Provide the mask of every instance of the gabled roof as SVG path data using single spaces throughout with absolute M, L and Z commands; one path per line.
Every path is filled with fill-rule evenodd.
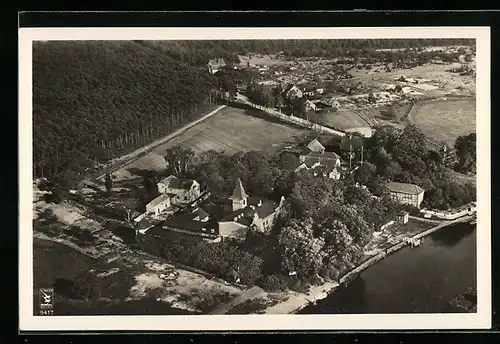
M 195 181 L 194 180 L 186 179 L 181 179 L 173 175 L 172 175 L 165 178 L 158 183 L 159 184 L 163 184 L 167 187 L 175 189 L 183 189 L 187 190 L 191 188 L 191 187 Z
M 231 200 L 242 200 L 248 198 L 248 194 L 245 191 L 240 178 L 237 178 L 235 186 L 233 193 L 231 197 L 228 198 Z
M 168 200 L 170 200 L 170 195 L 168 194 L 161 194 L 155 198 L 145 206 L 149 206 L 153 207 L 158 205 Z
M 306 156 L 306 160 L 309 159 L 314 159 L 317 161 L 327 160 L 331 160 L 335 161 L 341 158 L 340 157 L 340 156 L 334 152 L 332 152 L 326 151 L 322 153 L 320 152 L 311 152 Z
M 275 212 L 278 205 L 277 203 L 271 200 L 266 200 L 260 207 L 256 208 L 256 212 L 259 218 L 263 219 L 267 217 Z
M 170 228 L 184 230 L 202 234 L 218 234 L 218 230 L 215 222 L 208 221 L 210 222 L 204 222 L 193 220 L 189 214 L 179 214 L 165 221 L 162 225 Z M 211 229 L 214 229 L 214 233 L 211 233 Z
M 201 220 L 209 217 L 209 214 L 201 208 L 198 207 L 191 212 L 192 218 L 193 220 L 197 218 L 197 217 Z
M 222 58 L 215 58 L 217 59 L 213 59 L 209 60 L 208 64 L 214 66 L 225 66 L 226 64 L 225 60 Z
M 236 222 L 246 226 L 249 226 L 252 222 L 254 216 L 257 215 L 260 219 L 264 219 L 275 212 L 278 205 L 275 201 L 270 200 L 266 200 L 259 206 L 252 207 L 248 206 L 242 209 L 237 210 L 226 215 L 221 221 L 224 222 Z M 236 221 L 233 220 L 237 217 Z
M 307 147 L 310 151 L 317 152 L 321 152 L 325 151 L 325 147 L 316 139 L 313 139 L 307 146 Z
M 408 194 L 414 195 L 418 195 L 424 192 L 425 190 L 417 185 L 413 184 L 403 183 L 394 182 L 390 182 L 388 185 L 389 189 L 391 192 Z

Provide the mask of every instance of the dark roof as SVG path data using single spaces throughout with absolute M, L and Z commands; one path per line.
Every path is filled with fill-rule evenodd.
M 147 231 L 147 235 L 151 235 L 152 236 L 170 240 L 174 241 L 189 242 L 198 242 L 204 239 L 202 237 L 206 237 L 214 239 L 218 237 L 217 229 L 215 233 L 210 233 L 210 231 L 201 235 L 199 233 L 186 231 L 187 232 L 179 232 L 172 230 L 165 229 L 159 226 L 157 226 L 152 228 Z
M 178 189 L 190 189 L 191 187 L 194 182 L 194 180 L 186 179 L 181 179 L 173 175 L 172 175 L 165 178 L 159 182 L 167 186 L 168 187 Z
M 350 146 L 352 146 L 352 150 L 361 150 L 361 146 L 362 148 L 364 146 L 364 142 L 363 138 L 360 137 L 355 135 L 351 136 L 345 135 L 347 136 L 342 137 L 341 141 L 340 148 L 343 151 L 348 151 L 350 150 Z
M 403 210 L 401 211 L 400 211 L 395 215 L 400 216 L 405 216 L 409 214 L 409 212 Z
M 209 217 L 209 214 L 201 208 L 197 207 L 191 214 L 194 215 L 193 219 L 197 217 L 200 217 L 198 218 L 203 219 Z
M 260 201 L 261 203 L 261 198 L 259 197 L 248 197 L 247 202 L 248 206 L 249 205 L 257 206 Z
M 240 178 L 237 178 L 234 190 L 232 196 L 228 199 L 235 200 L 241 200 L 247 198 L 248 198 L 248 194 L 246 193 L 244 189 Z
M 391 182 L 388 185 L 390 191 L 392 192 L 409 194 L 416 195 L 423 193 L 425 190 L 418 186 L 419 185 L 405 183 Z
M 212 221 L 203 222 L 199 221 L 193 220 L 191 214 L 179 214 L 168 220 L 161 225 L 175 229 L 179 229 L 188 231 L 203 234 L 218 234 L 218 229 L 216 223 Z M 211 229 L 215 229 L 214 233 L 209 232 Z M 205 230 L 202 229 L 205 228 Z
M 263 219 L 267 217 L 275 212 L 278 205 L 277 203 L 271 200 L 266 200 L 262 205 L 262 206 L 256 208 L 257 216 L 258 214 L 259 218 Z
M 143 219 L 135 224 L 135 229 L 141 230 L 142 229 L 146 229 L 151 227 L 155 225 L 156 224 L 146 218 Z
M 338 159 L 340 159 L 340 156 L 334 152 L 332 152 L 326 151 L 322 153 L 320 152 L 311 152 L 306 156 L 306 160 L 308 158 L 317 158 L 321 160 L 326 160 L 328 159 L 336 161 Z
M 330 173 L 335 170 L 335 164 L 330 161 L 329 162 L 325 164 L 321 164 L 317 166 L 316 166 L 311 170 L 316 171 L 319 173 Z
M 224 222 L 228 221 L 233 222 L 235 217 L 239 218 L 235 221 L 246 226 L 250 225 L 255 214 L 261 219 L 263 219 L 275 212 L 278 205 L 277 203 L 271 200 L 267 200 L 259 207 L 255 205 L 254 209 L 250 206 L 237 210 L 226 215 L 222 220 Z

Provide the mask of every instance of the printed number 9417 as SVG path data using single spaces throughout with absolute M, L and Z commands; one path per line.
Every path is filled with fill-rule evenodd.
M 39 314 L 43 316 L 47 316 L 54 315 L 54 311 L 52 310 L 40 310 Z

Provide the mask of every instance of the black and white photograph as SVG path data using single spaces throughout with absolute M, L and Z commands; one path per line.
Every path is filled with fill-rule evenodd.
M 491 322 L 489 120 L 489 28 L 410 28 L 257 28 L 79 29 L 20 29 L 20 318 L 26 329 L 145 330 L 398 329 L 487 328 Z

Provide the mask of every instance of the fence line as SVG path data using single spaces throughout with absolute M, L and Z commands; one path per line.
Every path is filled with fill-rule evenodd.
M 308 120 L 304 119 L 291 115 L 289 116 L 272 109 L 262 106 L 243 100 L 239 99 L 240 102 L 244 104 L 262 111 L 270 115 L 283 121 L 304 127 L 310 129 L 324 133 L 328 134 L 332 134 L 340 136 L 345 136 L 345 132 L 326 127 Z

